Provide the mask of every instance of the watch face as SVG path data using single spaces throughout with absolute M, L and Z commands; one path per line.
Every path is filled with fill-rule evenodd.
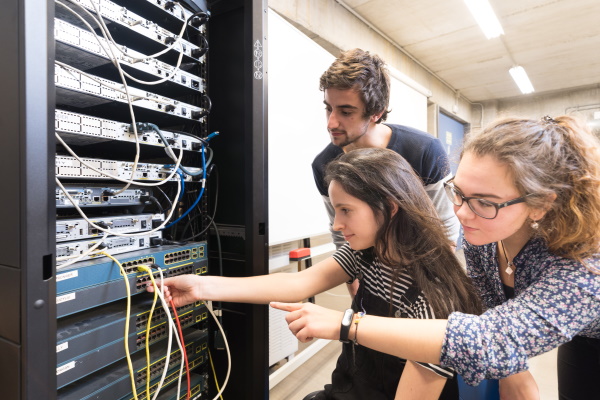
M 347 310 L 344 315 L 342 320 L 342 324 L 347 326 L 351 324 L 353 315 L 353 311 L 351 310 Z

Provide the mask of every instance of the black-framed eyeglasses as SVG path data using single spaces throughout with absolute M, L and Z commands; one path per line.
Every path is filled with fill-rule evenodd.
M 462 206 L 463 202 L 466 202 L 470 209 L 477 215 L 486 219 L 493 219 L 497 216 L 499 209 L 512 205 L 525 202 L 525 198 L 530 195 L 530 194 L 501 203 L 496 203 L 485 199 L 474 197 L 467 197 L 453 184 L 452 180 L 444 183 L 445 191 L 450 201 L 457 206 Z

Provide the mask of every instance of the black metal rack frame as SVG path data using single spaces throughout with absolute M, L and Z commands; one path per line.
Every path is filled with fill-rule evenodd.
M 54 164 L 54 40 L 53 35 L 54 1 L 5 0 L 0 15 L 0 68 L 2 92 L 0 99 L 0 125 L 2 141 L 0 148 L 0 169 L 3 173 L 3 193 L 0 199 L 0 333 L 0 379 L 3 399 L 56 399 L 56 292 L 54 258 L 55 249 Z M 213 106 L 209 129 L 221 131 L 221 138 L 214 141 L 215 163 L 219 163 L 221 180 L 217 225 L 223 233 L 224 275 L 248 276 L 268 273 L 267 139 L 266 0 L 220 0 L 208 5 L 211 10 L 209 64 L 210 90 Z M 232 398 L 268 398 L 268 306 L 226 304 L 223 318 L 233 357 L 233 370 L 226 396 Z M 222 382 L 225 366 L 224 357 L 214 352 L 218 368 L 218 378 Z

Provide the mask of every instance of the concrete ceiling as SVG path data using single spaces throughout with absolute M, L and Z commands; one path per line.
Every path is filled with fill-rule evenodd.
M 345 0 L 340 1 L 387 36 L 436 75 L 471 101 L 479 101 L 519 96 L 520 92 L 507 71 L 515 63 L 525 68 L 535 89 L 535 93 L 539 93 L 592 85 L 600 83 L 600 0 L 489 0 L 506 33 L 501 37 L 488 40 L 473 18 L 463 0 Z

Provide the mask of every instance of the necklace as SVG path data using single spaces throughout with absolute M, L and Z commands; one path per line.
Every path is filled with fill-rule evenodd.
M 505 271 L 509 276 L 514 272 L 514 268 L 515 266 L 513 262 L 509 260 L 507 253 L 506 248 L 502 240 L 500 240 L 500 242 L 502 246 L 503 253 L 507 264 Z

